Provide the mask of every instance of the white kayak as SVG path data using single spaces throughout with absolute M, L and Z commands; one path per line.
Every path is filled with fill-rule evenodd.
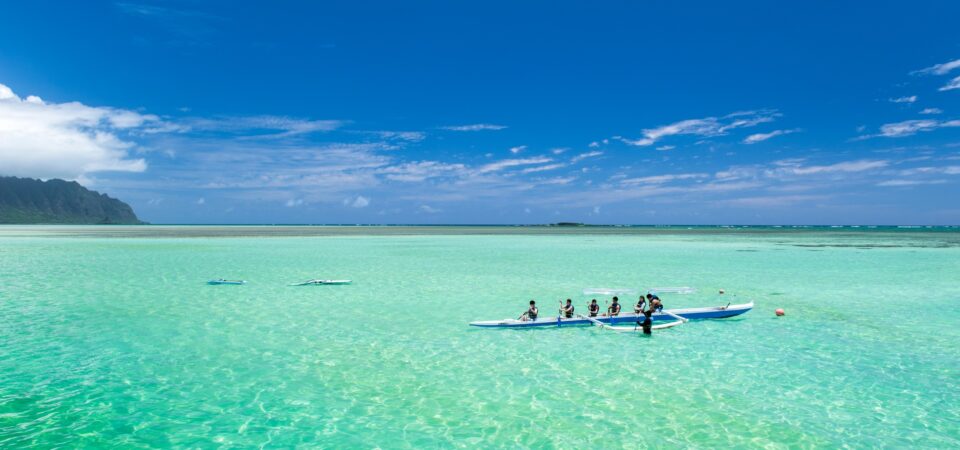
M 293 286 L 321 285 L 344 285 L 351 284 L 352 280 L 339 280 L 319 279 L 315 279 L 299 283 L 293 284 Z

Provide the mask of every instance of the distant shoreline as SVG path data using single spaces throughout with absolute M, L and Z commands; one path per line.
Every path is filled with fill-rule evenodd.
M 763 236 L 840 233 L 877 235 L 883 233 L 889 235 L 960 233 L 960 226 L 913 226 L 909 225 L 875 226 L 738 225 L 692 225 L 570 226 L 524 225 L 155 225 L 0 225 L 0 237 L 80 237 L 103 238 L 182 238 L 279 237 L 398 236 L 489 235 L 493 236 L 524 235 L 530 236 L 593 235 L 649 236 L 666 235 L 722 235 Z

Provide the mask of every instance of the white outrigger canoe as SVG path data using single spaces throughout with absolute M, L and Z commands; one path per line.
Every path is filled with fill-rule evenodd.
M 591 317 L 590 318 L 580 315 L 570 318 L 563 318 L 556 316 L 542 315 L 535 321 L 523 321 L 515 319 L 470 322 L 470 326 L 494 328 L 519 328 L 557 326 L 605 325 L 626 324 L 635 325 L 638 320 L 642 320 L 643 316 L 632 312 L 626 312 L 614 317 L 605 316 Z M 652 314 L 651 318 L 654 322 L 661 321 L 675 321 L 670 324 L 663 324 L 673 326 L 683 322 L 677 318 L 688 320 L 729 318 L 743 314 L 753 309 L 754 303 L 750 303 L 712 307 L 670 309 Z M 654 329 L 667 328 L 662 325 L 654 325 Z M 620 327 L 610 327 L 615 329 Z
M 294 284 L 291 286 L 323 285 L 344 285 L 351 284 L 352 280 L 333 280 L 316 279 Z
M 244 280 L 234 280 L 218 279 L 216 280 L 212 280 L 208 281 L 208 284 L 213 285 L 242 285 L 248 283 Z

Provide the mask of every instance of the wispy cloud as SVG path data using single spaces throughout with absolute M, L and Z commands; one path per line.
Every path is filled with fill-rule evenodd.
M 554 170 L 566 167 L 566 164 L 558 163 L 554 163 L 554 164 L 532 167 L 524 169 L 520 172 L 525 174 L 532 173 Z
M 454 164 L 435 161 L 415 161 L 388 167 L 378 170 L 378 173 L 382 174 L 388 179 L 393 181 L 408 182 L 421 182 L 427 179 L 461 175 L 465 172 L 466 168 L 465 164 Z
M 938 108 L 925 108 L 919 112 L 920 114 L 929 115 L 933 115 L 940 114 L 944 111 Z
M 774 137 L 784 135 L 795 133 L 801 130 L 797 129 L 788 129 L 786 130 L 775 130 L 771 132 L 767 133 L 759 133 L 750 135 L 744 139 L 743 143 L 748 144 L 752 144 L 760 142 L 765 141 Z
M 863 136 L 858 139 L 863 139 L 873 137 L 883 137 L 894 138 L 914 135 L 919 132 L 923 132 L 932 131 L 941 128 L 960 127 L 960 120 L 941 121 L 930 119 L 921 119 L 917 120 L 909 120 L 900 122 L 885 124 L 880 127 L 880 134 Z
M 602 156 L 604 152 L 600 151 L 592 151 L 588 152 L 582 153 L 571 158 L 570 163 L 575 164 L 583 160 L 594 157 Z
M 370 199 L 361 195 L 351 198 L 347 198 L 343 200 L 343 205 L 355 208 L 363 208 L 367 207 L 370 203 Z
M 924 74 L 943 75 L 948 73 L 955 69 L 960 68 L 960 59 L 949 61 L 949 62 L 938 64 L 922 69 L 912 72 L 912 74 Z
M 912 72 L 910 74 L 933 75 L 945 75 L 960 67 L 960 59 L 959 59 L 948 62 L 939 64 Z M 960 89 L 960 75 L 951 80 L 945 85 L 939 88 L 939 91 L 944 91 Z
M 698 179 L 708 178 L 710 176 L 705 173 L 686 173 L 682 174 L 669 174 L 636 178 L 622 180 L 620 184 L 627 185 L 652 184 L 661 184 L 673 181 L 681 180 Z
M 350 122 L 343 120 L 313 120 L 287 117 L 283 116 L 260 115 L 258 116 L 235 116 L 207 118 L 189 118 L 182 121 L 185 126 L 194 131 L 206 131 L 231 133 L 258 138 L 281 138 L 317 132 L 327 132 L 339 129 Z M 379 132 L 383 133 L 397 133 L 395 132 Z
M 552 162 L 552 159 L 547 157 L 532 157 L 530 158 L 501 160 L 481 166 L 478 170 L 479 173 L 487 173 L 500 171 L 512 167 L 528 165 L 540 164 Z
M 493 124 L 481 123 L 479 124 L 474 124 L 453 126 L 449 126 L 441 127 L 441 129 L 452 131 L 459 131 L 463 132 L 476 131 L 486 131 L 490 130 L 493 131 L 505 129 L 508 127 L 506 126 Z
M 643 138 L 631 139 L 618 136 L 614 138 L 629 145 L 636 146 L 651 146 L 666 137 L 681 135 L 692 135 L 705 137 L 722 136 L 734 129 L 752 127 L 760 124 L 774 121 L 780 114 L 775 111 L 762 110 L 764 111 L 746 111 L 733 113 L 719 118 L 715 117 L 710 117 L 699 119 L 689 119 L 650 129 L 644 129 L 642 132 Z
M 945 85 L 940 88 L 939 87 L 939 91 L 945 91 L 957 89 L 960 89 L 960 76 L 954 78 Z
M 918 98 L 915 94 L 911 96 L 906 96 L 895 98 L 890 98 L 889 101 L 893 103 L 912 103 L 916 102 Z
M 519 145 L 521 146 L 516 146 L 509 149 L 510 153 L 513 154 L 517 154 L 521 152 L 527 148 L 527 146 L 525 145 Z

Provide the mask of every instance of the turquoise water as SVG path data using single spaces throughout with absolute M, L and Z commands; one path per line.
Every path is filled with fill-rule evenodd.
M 212 447 L 445 448 L 468 447 L 553 448 L 634 448 L 643 446 L 746 447 L 959 447 L 960 435 L 960 231 L 625 230 L 620 233 L 516 234 L 499 229 L 480 234 L 448 228 L 429 235 L 327 230 L 271 237 L 228 229 L 199 238 L 195 228 L 172 228 L 151 237 L 150 226 L 126 235 L 113 228 L 0 228 L 0 447 Z M 492 330 L 467 327 L 469 321 L 516 317 L 534 297 L 550 315 L 557 300 L 571 296 L 582 310 L 586 299 L 578 294 L 587 287 L 648 287 L 658 285 L 695 286 L 697 295 L 663 295 L 667 308 L 726 304 L 714 294 L 723 287 L 734 302 L 754 300 L 757 309 L 737 319 L 695 322 L 660 332 L 649 338 L 586 327 L 530 330 Z M 354 279 L 354 285 L 292 287 L 287 284 L 317 277 Z M 218 277 L 247 279 L 246 286 L 207 286 L 204 281 Z M 786 317 L 774 317 L 775 308 L 785 308 Z

